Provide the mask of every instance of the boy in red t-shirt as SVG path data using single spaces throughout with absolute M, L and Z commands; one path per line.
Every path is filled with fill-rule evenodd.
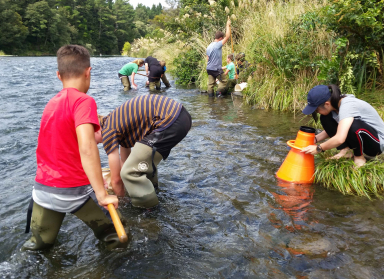
M 106 193 L 103 181 L 99 153 L 94 135 L 100 128 L 98 120 L 96 103 L 92 97 L 86 95 L 90 85 L 91 72 L 89 52 L 84 47 L 76 45 L 67 45 L 60 48 L 57 53 L 58 70 L 57 75 L 63 84 L 63 89 L 49 101 L 44 110 L 42 117 L 36 153 L 37 159 L 37 169 L 30 207 L 32 211 L 32 216 L 30 220 L 30 209 L 27 227 L 27 233 L 29 229 L 29 221 L 33 236 L 23 245 L 24 249 L 33 250 L 46 248 L 53 245 L 66 213 L 72 213 L 84 222 L 92 229 L 96 237 L 107 243 L 109 247 L 121 247 L 112 222 L 98 205 L 105 207 L 109 204 L 113 204 L 117 208 L 118 202 L 117 197 Z

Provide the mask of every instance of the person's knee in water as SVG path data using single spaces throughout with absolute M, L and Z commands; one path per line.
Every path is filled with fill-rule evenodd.
M 157 178 L 157 166 L 162 160 L 167 158 L 172 148 L 186 136 L 191 127 L 191 117 L 184 107 L 179 103 L 167 97 L 152 94 L 143 96 L 136 97 L 126 102 L 121 106 L 117 108 L 106 117 L 99 116 L 99 120 L 102 130 L 95 133 L 95 138 L 97 143 L 103 143 L 103 147 L 107 154 L 111 175 L 111 182 L 113 190 L 118 196 L 124 196 L 126 190 L 131 199 L 132 205 L 138 207 L 150 208 L 158 204 L 158 200 L 155 191 L 155 187 L 158 183 Z M 156 106 L 155 115 L 148 116 Z M 143 121 L 138 122 L 134 119 L 143 119 Z M 137 136 L 135 131 L 141 131 Z M 118 131 L 115 127 L 122 127 Z M 124 115 L 128 116 L 124 118 L 119 116 Z M 153 122 L 152 119 L 158 119 Z
M 94 136 L 95 131 L 100 130 L 96 104 L 93 98 L 86 94 L 89 88 L 91 76 L 90 57 L 88 50 L 82 46 L 72 45 L 67 45 L 60 48 L 57 53 L 58 70 L 57 75 L 63 85 L 63 89 L 47 103 L 42 116 L 36 153 L 37 161 L 37 168 L 28 217 L 26 231 L 32 230 L 32 237 L 23 245 L 23 249 L 36 250 L 47 248 L 53 245 L 66 213 L 80 214 L 85 211 L 85 215 L 76 215 L 94 231 L 96 237 L 103 240 L 103 236 L 115 234 L 112 222 L 90 197 L 94 194 L 100 206 L 107 207 L 108 204 L 118 205 L 117 196 L 106 194 L 102 177 L 99 155 Z M 91 212 L 86 208 L 92 208 Z M 113 238 L 109 237 L 109 241 Z
M 332 158 L 337 159 L 343 157 L 353 157 L 349 150 L 353 150 L 354 163 L 358 166 L 364 165 L 366 161 L 364 154 L 371 156 L 375 156 L 382 153 L 384 149 L 384 122 L 374 108 L 366 102 L 356 98 L 352 95 L 342 95 L 338 86 L 334 85 L 324 86 L 326 85 L 318 85 L 311 89 L 308 94 L 308 104 L 303 111 L 304 114 L 322 114 L 320 119 L 324 129 L 320 134 L 316 135 L 315 140 L 316 144 L 303 148 L 302 152 L 315 155 L 320 152 L 334 148 L 342 149 L 337 155 Z M 322 144 L 317 143 L 327 138 L 331 138 Z

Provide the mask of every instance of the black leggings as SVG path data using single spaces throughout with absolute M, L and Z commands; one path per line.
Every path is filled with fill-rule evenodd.
M 359 118 L 355 118 L 350 128 L 345 142 L 336 149 L 340 150 L 348 147 L 353 150 L 355 156 L 362 156 L 363 153 L 369 156 L 375 156 L 381 154 L 380 140 L 379 140 L 377 131 Z M 338 124 L 334 118 L 332 117 L 332 113 L 326 115 L 321 115 L 320 120 L 323 127 L 330 138 L 336 135 Z

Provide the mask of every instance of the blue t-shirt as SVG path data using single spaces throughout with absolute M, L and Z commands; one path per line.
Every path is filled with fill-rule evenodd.
M 218 41 L 220 42 L 212 42 L 208 47 L 206 51 L 206 55 L 209 57 L 206 70 L 207 69 L 208 70 L 218 71 L 222 70 L 222 45 L 223 47 L 222 41 Z

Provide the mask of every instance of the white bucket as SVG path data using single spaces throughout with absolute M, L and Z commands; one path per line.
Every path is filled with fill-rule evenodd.
M 245 88 L 247 87 L 247 83 L 245 82 L 238 84 L 235 85 L 235 89 L 234 90 L 238 92 L 240 92 Z

